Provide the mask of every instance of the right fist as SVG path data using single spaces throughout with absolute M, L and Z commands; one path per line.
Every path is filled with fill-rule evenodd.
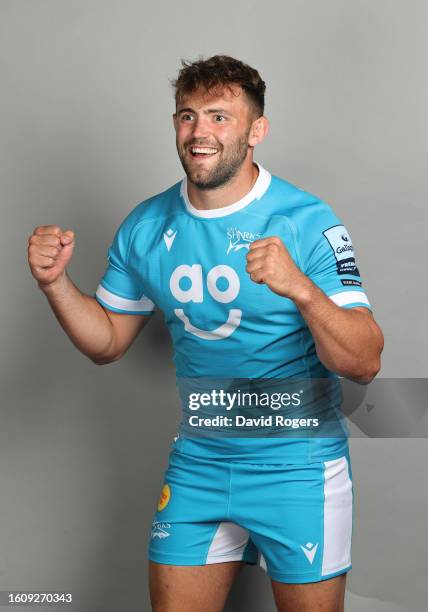
M 38 281 L 39 286 L 48 285 L 56 281 L 65 275 L 65 268 L 71 259 L 74 247 L 74 233 L 71 229 L 63 232 L 60 227 L 53 225 L 36 227 L 28 241 L 28 259 L 32 275 Z

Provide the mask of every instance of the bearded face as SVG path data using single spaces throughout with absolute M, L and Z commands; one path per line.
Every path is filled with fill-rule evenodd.
M 251 125 L 249 105 L 242 92 L 238 96 L 226 91 L 220 96 L 209 96 L 205 93 L 197 91 L 185 99 L 178 105 L 175 117 L 177 151 L 181 162 L 189 181 L 202 190 L 215 189 L 225 184 L 234 177 L 246 159 L 249 147 L 248 141 Z

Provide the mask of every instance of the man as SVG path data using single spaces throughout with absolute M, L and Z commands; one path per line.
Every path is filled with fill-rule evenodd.
M 178 380 L 233 379 L 327 379 L 342 376 L 366 384 L 379 372 L 383 339 L 362 286 L 348 232 L 326 203 L 271 174 L 253 161 L 254 147 L 265 139 L 269 123 L 263 113 L 265 85 L 256 69 L 225 55 L 183 65 L 175 85 L 176 111 L 173 116 L 177 150 L 187 177 L 166 191 L 139 204 L 122 223 L 108 252 L 109 265 L 94 298 L 80 292 L 65 272 L 74 247 L 74 233 L 55 226 L 38 226 L 29 240 L 29 262 L 34 276 L 72 342 L 98 365 L 120 359 L 152 315 L 155 305 L 163 310 L 174 344 Z M 337 612 L 343 609 L 346 572 L 351 568 L 352 486 L 347 440 L 343 438 L 191 436 L 185 428 L 175 437 L 151 534 L 149 551 L 152 610 L 166 612 L 222 611 L 235 576 L 245 562 L 263 564 L 271 579 L 276 604 L 280 612 L 321 610 Z

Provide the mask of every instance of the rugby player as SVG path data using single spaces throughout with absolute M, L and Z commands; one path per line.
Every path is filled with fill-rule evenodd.
M 158 307 L 163 311 L 174 344 L 177 378 L 283 379 L 345 377 L 366 385 L 379 373 L 383 338 L 362 285 L 349 232 L 329 206 L 317 197 L 272 174 L 253 159 L 254 149 L 267 136 L 269 125 L 264 112 L 265 84 L 257 70 L 230 56 L 215 56 L 183 64 L 175 83 L 175 111 L 173 115 L 177 151 L 185 173 L 184 179 L 135 207 L 122 222 L 108 251 L 108 266 L 94 297 L 81 292 L 66 273 L 74 248 L 74 232 L 55 225 L 37 227 L 29 239 L 28 253 L 31 271 L 69 338 L 82 353 L 101 366 L 121 358 Z M 149 579 L 152 607 L 155 612 L 221 612 L 235 577 L 245 563 L 260 564 L 269 574 L 278 611 L 343 611 L 346 574 L 351 567 L 351 545 L 353 490 L 347 438 L 190 436 L 181 430 L 172 443 L 168 466 L 151 529 Z

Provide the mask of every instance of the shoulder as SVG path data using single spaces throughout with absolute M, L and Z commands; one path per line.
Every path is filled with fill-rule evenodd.
M 275 216 L 285 223 L 293 236 L 298 259 L 303 268 L 318 253 L 329 253 L 336 243 L 346 239 L 347 243 L 351 244 L 349 235 L 343 224 L 330 205 L 319 197 L 310 192 L 300 188 L 281 178 L 273 176 L 269 196 L 271 203 L 269 207 L 271 215 Z
M 179 200 L 180 196 L 181 181 L 179 181 L 165 191 L 150 197 L 137 204 L 127 215 L 120 224 L 118 231 L 129 238 L 138 228 L 158 222 L 163 222 L 167 217 L 176 213 L 179 208 L 180 204 Z
M 283 215 L 293 225 L 296 230 L 305 231 L 316 230 L 322 227 L 325 229 L 330 226 L 341 223 L 330 205 L 314 194 L 299 187 L 282 178 L 276 176 L 272 176 L 270 193 L 274 204 L 272 214 Z

